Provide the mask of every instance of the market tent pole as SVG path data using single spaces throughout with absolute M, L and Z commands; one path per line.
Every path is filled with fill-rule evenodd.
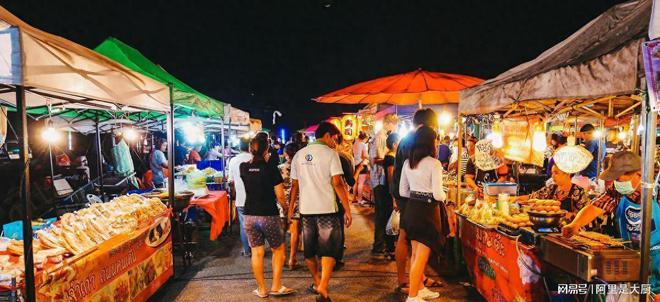
M 632 118 L 632 137 L 631 144 L 632 152 L 637 153 L 639 152 L 639 146 L 640 146 L 638 129 L 640 122 L 640 115 L 634 115 Z
M 50 171 L 51 181 L 54 182 L 54 172 L 52 152 L 52 145 L 49 141 L 48 143 L 49 161 Z
M 175 150 L 174 145 L 174 106 L 173 89 L 173 85 L 168 83 L 170 98 L 170 110 L 167 115 L 167 131 L 168 155 L 168 167 L 169 171 L 168 182 L 168 192 L 170 207 L 174 204 L 174 167 L 174 154 Z
M 642 151 L 642 175 L 641 194 L 642 224 L 642 230 L 640 246 L 641 260 L 641 264 L 639 280 L 639 284 L 648 284 L 649 276 L 650 252 L 650 236 L 652 217 L 652 213 L 654 198 L 654 190 L 655 186 L 654 173 L 656 145 L 657 117 L 657 112 L 653 111 L 650 104 L 651 101 L 655 102 L 657 100 L 651 100 L 648 93 L 647 97 L 643 100 L 641 116 L 645 130 Z M 640 301 L 647 301 L 648 294 L 640 294 Z
M 105 202 L 104 193 L 104 186 L 103 177 L 104 179 L 103 170 L 103 159 L 101 149 L 101 131 L 99 125 L 99 119 L 97 115 L 95 124 L 96 130 L 95 139 L 97 155 L 97 164 L 99 184 L 101 199 Z
M 462 178 L 462 154 L 463 150 L 462 133 L 464 130 L 462 119 L 462 115 L 459 114 L 457 119 L 458 125 L 458 129 L 456 137 L 458 142 L 457 149 L 457 183 L 456 190 L 457 198 L 456 203 L 458 207 L 462 206 L 461 194 Z
M 19 117 L 20 127 L 18 127 L 19 133 L 19 146 L 20 150 L 19 154 L 22 167 L 21 190 L 20 195 L 23 206 L 24 213 L 23 220 L 23 235 L 25 274 L 25 285 L 26 301 L 31 302 L 36 301 L 35 292 L 35 283 L 33 253 L 33 235 L 31 222 L 32 220 L 32 207 L 30 190 L 29 147 L 28 143 L 27 106 L 24 87 L 21 85 L 16 85 L 16 104 Z

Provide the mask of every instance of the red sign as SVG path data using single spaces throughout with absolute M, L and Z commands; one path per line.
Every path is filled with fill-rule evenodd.
M 460 240 L 462 244 L 463 256 L 474 285 L 481 295 L 488 301 L 527 302 L 544 301 L 544 290 L 541 276 L 537 274 L 541 269 L 540 259 L 535 254 L 532 248 L 521 243 L 516 243 L 515 239 L 509 237 L 498 232 L 494 229 L 488 229 L 461 217 L 460 222 Z

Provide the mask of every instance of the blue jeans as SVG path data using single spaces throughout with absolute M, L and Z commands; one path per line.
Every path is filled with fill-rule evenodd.
M 244 227 L 244 207 L 237 207 L 239 226 L 240 237 L 244 254 L 249 254 L 251 253 L 251 249 L 249 245 L 246 233 Z

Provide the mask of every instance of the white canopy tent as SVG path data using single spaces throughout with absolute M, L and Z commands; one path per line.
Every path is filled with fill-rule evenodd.
M 19 138 L 20 156 L 23 169 L 20 192 L 21 202 L 24 206 L 23 227 L 25 275 L 25 301 L 35 302 L 34 266 L 32 247 L 32 209 L 30 193 L 30 176 L 28 146 L 27 108 L 55 105 L 59 107 L 78 108 L 101 108 L 115 111 L 121 109 L 127 111 L 133 109 L 166 112 L 169 121 L 168 142 L 172 142 L 172 133 L 171 90 L 168 86 L 130 70 L 119 64 L 87 48 L 68 40 L 37 29 L 24 22 L 0 6 L 0 104 L 15 106 L 20 117 L 16 133 Z M 169 180 L 170 197 L 174 195 L 173 179 Z M 96 123 L 98 149 L 100 153 L 100 131 Z M 169 164 L 173 164 L 173 152 L 169 152 L 168 157 Z
M 16 102 L 12 87 L 20 84 L 26 88 L 27 107 L 36 107 L 51 104 L 85 104 L 107 108 L 127 106 L 156 111 L 169 111 L 169 94 L 168 87 L 152 79 L 132 71 L 92 50 L 70 41 L 35 28 L 22 21 L 5 9 L 0 6 L 0 85 L 0 99 L 14 106 Z

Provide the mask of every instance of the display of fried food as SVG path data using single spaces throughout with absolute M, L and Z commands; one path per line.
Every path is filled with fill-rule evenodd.
M 594 246 L 598 247 L 603 246 L 619 247 L 623 246 L 623 242 L 620 240 L 612 237 L 608 235 L 590 231 L 582 231 L 570 238 L 571 239 L 590 246 Z
M 148 199 L 138 195 L 119 196 L 108 203 L 96 203 L 73 213 L 67 213 L 61 216 L 59 223 L 51 227 L 35 232 L 38 239 L 34 241 L 46 249 L 64 250 L 74 255 L 83 253 L 95 246 L 102 243 L 116 235 L 130 233 L 165 212 L 167 208 L 159 199 Z
M 530 220 L 528 215 L 524 213 L 520 213 L 522 214 L 506 215 L 502 216 L 502 220 L 500 223 L 512 228 L 516 228 L 523 227 L 532 226 L 532 224 Z
M 530 211 L 542 214 L 559 214 L 563 212 L 561 208 L 561 202 L 556 200 L 533 199 L 529 199 L 526 204 L 530 206 Z

